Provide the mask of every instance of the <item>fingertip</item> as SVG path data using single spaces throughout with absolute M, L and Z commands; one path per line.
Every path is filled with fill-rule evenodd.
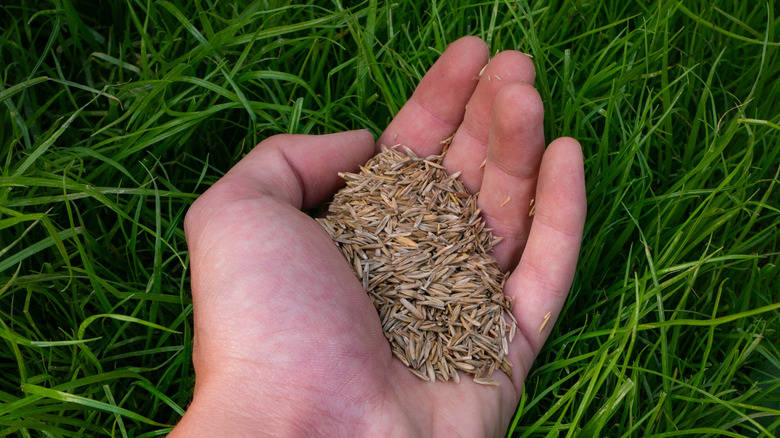
M 570 225 L 563 227 L 580 233 L 584 225 L 587 207 L 584 173 L 584 163 L 582 147 L 576 139 L 569 137 L 560 137 L 550 144 L 544 154 L 540 171 L 538 194 L 548 202 L 556 211 L 549 211 L 540 205 L 541 213 L 559 216 L 559 220 Z
M 491 122 L 491 130 L 487 153 L 487 160 L 508 175 L 517 178 L 527 179 L 536 178 L 544 150 L 544 108 L 538 92 L 528 84 L 520 82 L 504 85 L 495 98 L 493 116 Z
M 513 50 L 501 51 L 493 57 L 490 61 L 492 71 L 502 72 L 500 76 L 494 75 L 491 81 L 494 79 L 498 81 L 508 81 L 519 80 L 529 84 L 533 84 L 535 80 L 535 68 L 531 58 L 527 55 L 521 52 Z
M 496 103 L 505 105 L 508 104 L 521 105 L 527 107 L 532 107 L 543 112 L 543 105 L 541 97 L 537 90 L 530 83 L 523 81 L 516 81 L 508 83 L 499 89 L 496 96 Z
M 544 114 L 544 107 L 541 97 L 536 89 L 530 84 L 523 82 L 513 82 L 502 87 L 497 93 L 494 104 L 495 108 L 492 123 L 494 127 L 498 130 L 497 134 L 502 135 L 515 136 L 522 135 L 526 138 L 530 132 L 534 134 L 534 138 L 543 148 L 544 138 L 543 130 Z
M 568 174 L 574 178 L 579 179 L 584 183 L 584 159 L 582 147 L 578 140 L 571 137 L 560 137 L 553 141 L 547 148 L 542 165 L 544 167 L 554 166 L 560 169 L 559 174 Z
M 486 60 L 489 55 L 489 48 L 486 42 L 481 38 L 473 36 L 464 36 L 454 41 L 448 45 L 447 49 L 453 48 L 457 47 L 458 50 L 466 50 L 470 53 L 477 54 L 481 52 Z
M 549 148 L 560 148 L 567 149 L 568 151 L 567 155 L 572 154 L 579 154 L 581 160 L 582 154 L 582 149 L 579 141 L 574 138 L 565 136 L 556 139 L 550 144 Z
M 353 170 L 368 161 L 375 153 L 375 136 L 367 129 L 359 129 L 322 135 L 324 141 L 320 147 L 328 148 L 335 155 L 343 155 L 341 158 L 343 165 L 348 167 Z
M 359 129 L 361 130 L 348 131 L 335 134 L 343 134 L 354 135 L 354 142 L 362 146 L 369 145 L 370 149 L 369 153 L 373 154 L 374 145 L 376 138 L 372 132 L 368 129 Z

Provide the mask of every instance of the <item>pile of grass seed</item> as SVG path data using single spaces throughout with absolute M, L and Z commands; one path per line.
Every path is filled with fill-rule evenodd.
M 500 238 L 494 237 L 481 218 L 476 196 L 468 193 L 456 174 L 448 175 L 442 164 L 443 154 L 421 159 L 406 147 L 404 154 L 395 148 L 383 148 L 382 152 L 369 160 L 359 173 L 340 173 L 347 185 L 335 195 L 327 219 L 317 219 L 331 236 L 362 283 L 379 314 L 384 332 L 395 356 L 417 376 L 425 380 L 459 380 L 458 370 L 472 374 L 476 383 L 498 384 L 490 377 L 497 368 L 511 376 L 511 364 L 506 358 L 517 325 L 511 313 L 512 300 L 502 293 L 506 276 L 489 253 Z

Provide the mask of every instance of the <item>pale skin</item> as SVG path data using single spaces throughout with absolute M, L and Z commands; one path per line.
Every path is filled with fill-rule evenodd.
M 554 325 L 572 283 L 578 256 L 586 210 L 583 163 L 580 145 L 572 138 L 558 138 L 545 147 L 542 101 L 533 85 L 535 73 L 531 59 L 517 51 L 502 52 L 489 60 L 488 49 L 482 40 L 468 36 L 451 44 L 425 77 L 377 142 L 366 130 L 318 136 L 275 136 L 263 141 L 193 204 L 184 223 L 190 252 L 195 331 L 194 361 L 196 380 L 193 402 L 171 436 L 503 436 L 517 406 L 526 375 Z M 504 238 L 493 253 L 504 270 L 511 271 L 504 292 L 515 300 L 513 312 L 520 326 L 508 356 L 514 365 L 512 378 L 499 371 L 494 376 L 500 386 L 479 386 L 463 373 L 460 382 L 423 382 L 392 355 L 371 302 L 348 265 L 321 226 L 302 211 L 328 200 L 343 183 L 336 173 L 355 170 L 377 152 L 380 145 L 405 144 L 422 157 L 442 151 L 440 141 L 455 133 L 444 163 L 449 172 L 462 171 L 460 178 L 471 192 L 480 192 L 479 203 L 489 227 Z M 535 203 L 534 216 L 529 216 L 532 198 Z

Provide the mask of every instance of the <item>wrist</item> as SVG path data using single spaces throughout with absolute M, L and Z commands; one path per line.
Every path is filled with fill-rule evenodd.
M 406 414 L 398 409 L 398 404 L 377 399 L 363 404 L 358 408 L 339 406 L 338 397 L 328 396 L 324 399 L 291 400 L 280 397 L 280 393 L 247 397 L 239 391 L 231 393 L 223 387 L 218 392 L 200 387 L 182 419 L 169 436 L 173 438 L 206 436 L 211 437 L 247 437 L 270 436 L 278 437 L 317 436 L 405 436 L 420 436 L 420 432 L 410 433 L 415 428 Z
M 188 407 L 184 415 L 169 436 L 170 438 L 207 436 L 211 437 L 230 436 L 240 437 L 245 436 L 262 436 L 265 432 L 257 429 L 258 424 L 241 409 L 234 405 L 237 400 L 225 399 L 217 393 L 213 393 L 197 388 L 193 400 Z

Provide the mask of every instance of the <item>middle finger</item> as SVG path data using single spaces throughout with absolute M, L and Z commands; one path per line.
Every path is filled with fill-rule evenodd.
M 514 51 L 504 51 L 492 58 L 482 72 L 478 85 L 467 105 L 463 121 L 454 136 L 443 163 L 449 173 L 462 172 L 459 178 L 471 193 L 475 193 L 480 190 L 483 176 L 482 164 L 487 155 L 488 135 L 490 130 L 494 99 L 499 90 L 508 84 L 518 82 L 533 83 L 535 76 L 533 64 L 528 56 L 520 52 Z

